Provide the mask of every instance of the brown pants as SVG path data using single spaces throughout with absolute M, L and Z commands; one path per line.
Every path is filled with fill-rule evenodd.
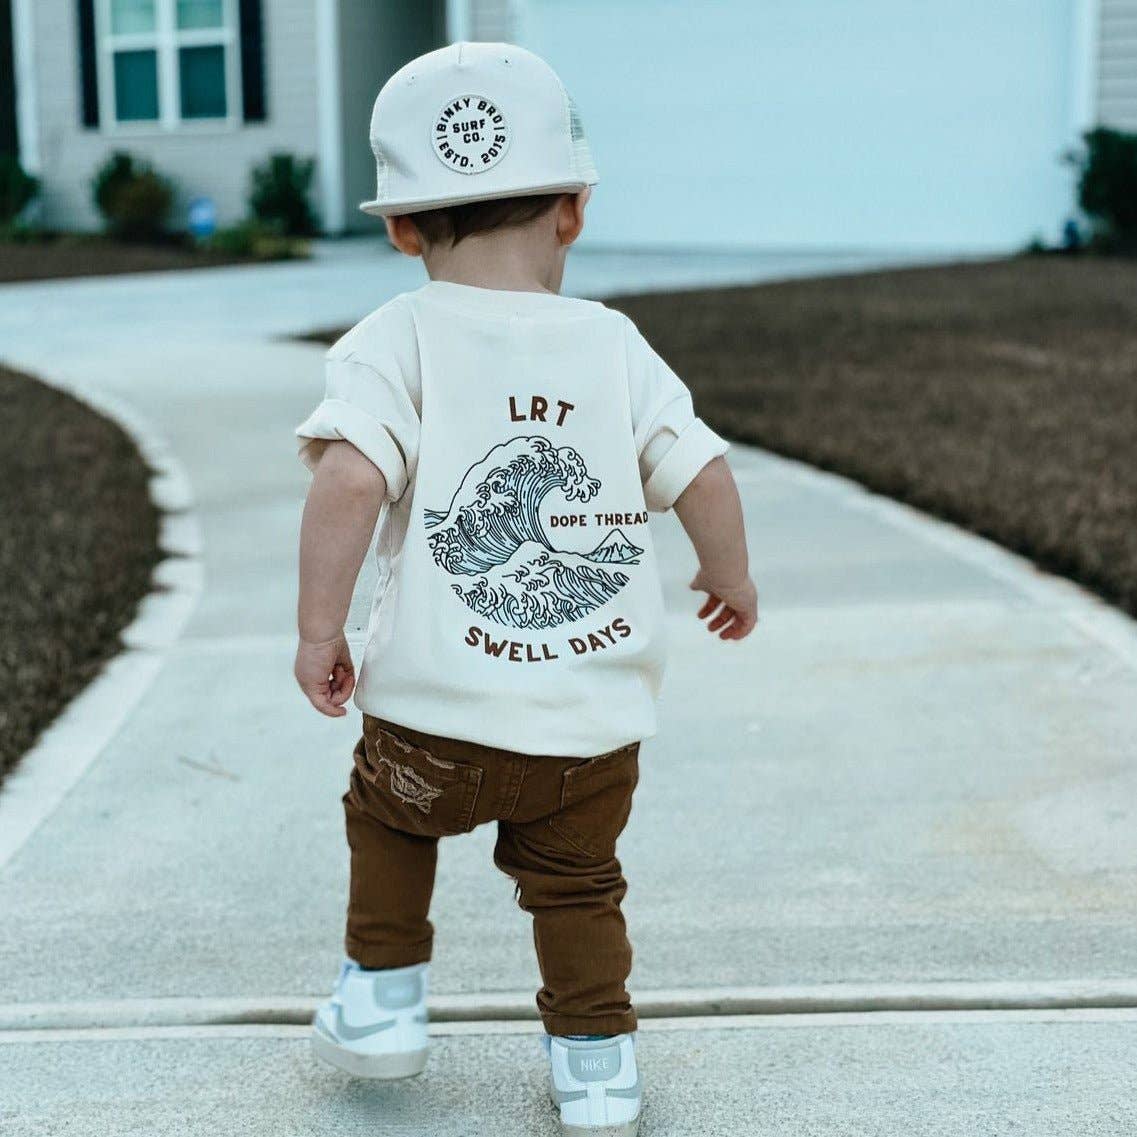
M 592 759 L 533 756 L 431 735 L 366 716 L 349 789 L 344 801 L 352 867 L 345 950 L 364 968 L 400 967 L 426 961 L 431 955 L 433 929 L 428 917 L 439 837 L 466 832 L 487 821 L 498 821 L 494 863 L 516 881 L 519 904 L 533 917 L 534 937 L 543 986 L 536 999 L 546 1030 L 552 1034 L 612 1034 L 635 1030 L 636 1020 L 625 985 L 633 957 L 620 907 L 627 888 L 614 850 L 627 819 L 638 774 L 638 742 Z

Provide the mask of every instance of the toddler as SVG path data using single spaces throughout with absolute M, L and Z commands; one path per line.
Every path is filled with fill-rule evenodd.
M 597 177 L 575 108 L 554 72 L 535 55 L 511 45 L 461 43 L 416 59 L 393 76 L 377 97 L 370 135 L 378 166 L 378 195 L 361 208 L 384 219 L 393 246 L 424 261 L 430 283 L 387 303 L 346 334 L 328 354 L 325 400 L 298 429 L 302 458 L 314 472 L 301 532 L 297 682 L 317 711 L 340 717 L 353 693 L 364 719 L 344 808 L 352 862 L 345 959 L 334 993 L 315 1015 L 312 1040 L 317 1055 L 360 1077 L 397 1078 L 420 1073 L 427 1059 L 427 972 L 433 936 L 428 914 L 439 838 L 496 822 L 495 863 L 516 882 L 519 904 L 530 914 L 543 985 L 536 1000 L 546 1033 L 552 1096 L 566 1134 L 637 1132 L 642 1090 L 634 1050 L 635 1015 L 625 985 L 633 957 L 620 907 L 626 886 L 614 849 L 629 815 L 641 741 L 653 734 L 663 659 L 663 614 L 648 515 L 674 507 L 694 546 L 700 566 L 692 587 L 708 595 L 698 614 L 724 640 L 742 640 L 758 619 L 738 493 L 724 458 L 727 445 L 695 417 L 688 390 L 624 317 L 599 303 L 559 296 L 566 252 L 582 231 L 586 204 Z M 352 590 L 380 514 L 377 587 L 358 682 L 343 630 Z

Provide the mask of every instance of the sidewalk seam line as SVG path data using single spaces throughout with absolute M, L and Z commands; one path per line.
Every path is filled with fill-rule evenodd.
M 906 984 L 823 984 L 797 987 L 729 988 L 648 991 L 633 997 L 640 1019 L 837 1014 L 926 1013 L 1137 1010 L 1137 980 L 1102 980 L 941 982 Z M 309 997 L 132 999 L 49 1004 L 39 1003 L 0 1005 L 0 1032 L 52 1029 L 126 1029 L 305 1025 L 310 1021 L 319 998 Z M 491 1021 L 535 1022 L 537 1015 L 529 992 L 499 992 L 494 995 L 436 996 L 431 1000 L 431 1018 L 434 1023 L 465 1023 Z
M 862 1012 L 819 1012 L 815 1014 L 791 1014 L 663 1017 L 641 1021 L 639 1031 L 649 1033 L 672 1031 L 714 1031 L 748 1029 L 802 1029 L 936 1025 L 991 1025 L 1137 1022 L 1137 1008 L 1052 1008 L 1020 1010 L 929 1010 Z M 307 1024 L 214 1024 L 206 1025 L 92 1028 L 49 1028 L 20 1031 L 0 1031 L 0 1046 L 75 1042 L 190 1041 L 257 1038 L 307 1040 L 309 1031 Z M 540 1020 L 489 1019 L 456 1023 L 431 1022 L 430 1034 L 435 1037 L 541 1034 Z

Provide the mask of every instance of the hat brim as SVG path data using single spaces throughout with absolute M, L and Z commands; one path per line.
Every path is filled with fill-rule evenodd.
M 501 189 L 491 193 L 475 193 L 452 195 L 444 197 L 381 201 L 377 199 L 362 203 L 358 207 L 360 211 L 371 216 L 385 218 L 433 209 L 491 200 L 556 193 L 577 193 L 598 183 L 578 180 L 570 182 L 557 182 L 544 185 Z

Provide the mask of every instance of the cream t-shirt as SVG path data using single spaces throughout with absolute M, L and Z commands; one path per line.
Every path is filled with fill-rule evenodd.
M 594 756 L 652 735 L 664 657 L 662 602 L 647 514 L 668 509 L 705 464 L 728 449 L 695 415 L 688 390 L 623 315 L 593 301 L 434 282 L 391 301 L 351 329 L 328 353 L 325 399 L 297 430 L 304 462 L 313 468 L 327 440 L 346 439 L 384 473 L 389 503 L 379 524 L 377 583 L 355 702 L 365 712 L 422 731 L 537 755 Z

